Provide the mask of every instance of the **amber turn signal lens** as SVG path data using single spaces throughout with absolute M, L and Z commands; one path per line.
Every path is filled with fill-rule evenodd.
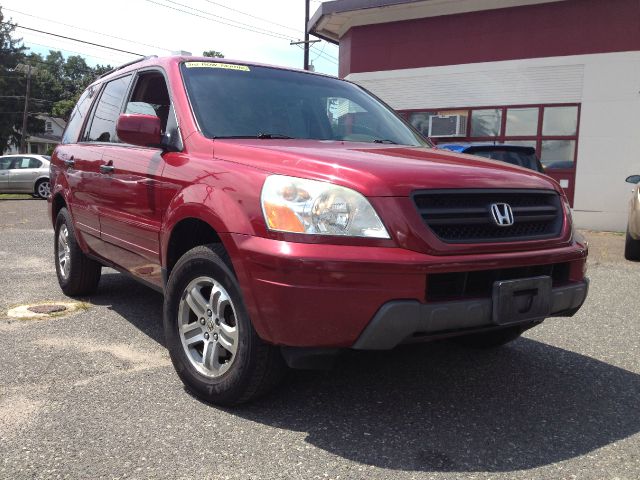
M 268 202 L 263 202 L 265 215 L 269 228 L 277 230 L 301 233 L 305 232 L 304 226 L 294 212 L 286 206 L 278 205 Z

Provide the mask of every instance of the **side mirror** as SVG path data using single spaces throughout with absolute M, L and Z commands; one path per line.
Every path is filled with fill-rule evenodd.
M 640 175 L 632 175 L 626 178 L 626 182 L 633 184 L 637 184 L 640 183 Z
M 139 146 L 148 147 L 160 147 L 161 141 L 161 127 L 160 120 L 157 116 L 142 114 L 121 114 L 118 118 L 116 126 L 116 131 L 119 139 L 126 143 Z

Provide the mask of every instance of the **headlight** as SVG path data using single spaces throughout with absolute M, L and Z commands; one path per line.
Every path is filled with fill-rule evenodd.
M 389 239 L 389 235 L 377 214 L 366 198 L 356 191 L 329 183 L 277 175 L 267 177 L 262 190 L 261 201 L 264 217 L 269 229 L 278 231 L 322 235 L 333 235 Z

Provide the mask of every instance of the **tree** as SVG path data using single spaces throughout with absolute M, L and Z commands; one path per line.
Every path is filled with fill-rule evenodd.
M 12 35 L 16 26 L 8 20 L 5 24 L 5 19 L 0 6 L 0 90 L 1 94 L 0 101 L 0 155 L 7 148 L 10 142 L 16 144 L 19 140 L 15 132 L 20 128 L 22 120 L 21 112 L 24 106 L 24 98 L 19 97 L 25 93 L 25 76 L 13 70 L 23 58 L 25 48 L 21 45 L 21 39 L 15 39 Z
M 219 51 L 215 50 L 207 50 L 202 53 L 203 56 L 208 57 L 221 58 L 225 58 L 223 53 Z

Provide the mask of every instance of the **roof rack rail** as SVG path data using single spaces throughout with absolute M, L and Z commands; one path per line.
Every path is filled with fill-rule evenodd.
M 157 58 L 157 55 L 150 55 L 140 58 L 139 58 L 123 64 L 108 71 L 98 77 L 98 78 L 102 78 L 112 73 L 139 62 L 147 60 L 151 58 Z

